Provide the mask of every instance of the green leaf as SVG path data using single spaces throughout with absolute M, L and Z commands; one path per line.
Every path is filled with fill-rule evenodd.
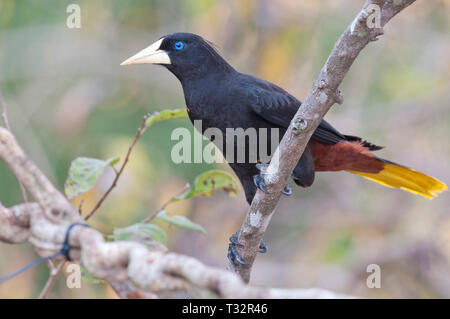
M 72 161 L 69 171 L 68 177 L 64 185 L 64 190 L 66 195 L 69 199 L 86 192 L 93 188 L 99 177 L 105 168 L 110 165 L 111 166 L 118 162 L 120 159 L 117 157 L 111 158 L 105 161 L 99 159 L 83 157 L 79 157 Z
M 112 235 L 107 236 L 116 241 L 136 241 L 141 243 L 153 249 L 157 249 L 161 247 L 155 243 L 155 241 L 164 244 L 162 245 L 167 245 L 168 240 L 165 231 L 158 226 L 154 224 L 146 224 L 138 223 L 125 228 L 115 228 Z
M 170 216 L 169 217 L 165 211 L 161 211 L 157 216 L 157 217 L 166 222 L 170 224 L 175 225 L 179 227 L 204 233 L 206 233 L 205 229 L 200 225 L 193 222 L 186 217 L 181 215 Z
M 177 109 L 175 110 L 165 110 L 158 112 L 153 113 L 150 117 L 147 118 L 145 125 L 145 129 L 146 129 L 155 123 L 158 122 L 171 119 L 180 118 L 184 118 L 188 116 L 187 111 L 187 109 Z
M 221 189 L 225 191 L 232 196 L 236 195 L 239 191 L 238 188 L 237 183 L 233 177 L 226 172 L 218 170 L 212 170 L 201 174 L 197 177 L 187 193 L 173 198 L 172 202 L 183 200 L 199 196 L 212 196 L 217 190 Z

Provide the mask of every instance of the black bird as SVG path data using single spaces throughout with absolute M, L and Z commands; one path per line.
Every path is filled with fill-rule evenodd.
M 209 128 L 217 128 L 223 133 L 221 142 L 215 135 L 214 144 L 223 146 L 223 152 L 227 155 L 227 146 L 233 148 L 235 155 L 238 151 L 235 136 L 227 136 L 227 128 L 279 129 L 279 140 L 281 140 L 294 115 L 302 103 L 280 87 L 267 81 L 238 72 L 220 56 L 211 43 L 197 35 L 189 33 L 174 33 L 161 38 L 155 43 L 123 62 L 122 65 L 139 64 L 156 64 L 163 65 L 178 78 L 182 85 L 190 121 L 202 120 L 202 133 Z M 357 174 L 386 186 L 400 188 L 430 198 L 447 189 L 446 185 L 434 178 L 411 169 L 377 157 L 370 152 L 381 148 L 358 137 L 342 134 L 323 119 L 312 137 L 291 176 L 296 184 L 303 187 L 310 187 L 314 180 L 316 171 L 337 171 L 344 170 Z M 239 164 L 235 159 L 230 165 L 242 183 L 247 200 L 250 204 L 258 187 L 265 192 L 263 180 L 260 175 L 262 167 L 257 161 L 250 161 L 250 141 L 245 139 L 245 161 Z M 290 195 L 290 189 L 287 184 L 284 192 Z M 271 152 L 270 133 L 267 147 Z M 233 236 L 231 246 L 238 244 Z M 241 261 L 238 256 L 231 256 L 233 260 Z M 259 140 L 256 153 L 259 154 Z

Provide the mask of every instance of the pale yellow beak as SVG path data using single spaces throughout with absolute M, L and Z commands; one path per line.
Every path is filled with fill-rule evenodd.
M 148 47 L 124 61 L 120 64 L 122 65 L 145 64 L 171 64 L 170 56 L 164 51 L 160 49 L 161 44 L 165 38 L 162 38 Z

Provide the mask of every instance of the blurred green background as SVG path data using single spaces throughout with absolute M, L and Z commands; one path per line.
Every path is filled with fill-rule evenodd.
M 355 0 L 271 0 L 264 1 L 210 0 L 74 1 L 0 0 L 0 87 L 8 104 L 10 124 L 20 143 L 27 153 L 61 190 L 71 161 L 78 156 L 105 158 L 124 156 L 145 113 L 164 109 L 186 107 L 179 81 L 162 67 L 147 66 L 119 67 L 122 61 L 166 34 L 180 31 L 197 33 L 217 44 L 221 53 L 237 70 L 275 82 L 302 101 L 338 37 L 352 20 L 364 2 Z M 294 188 L 294 196 L 282 198 L 265 238 L 270 253 L 258 256 L 253 271 L 252 284 L 282 287 L 320 287 L 365 297 L 450 297 L 450 192 L 444 193 L 432 201 L 398 190 L 389 189 L 347 173 L 320 173 L 310 189 Z M 345 100 L 343 106 L 334 106 L 326 118 L 343 133 L 361 136 L 376 144 L 387 146 L 379 155 L 419 170 L 450 184 L 450 18 L 450 1 L 422 1 L 415 4 L 390 22 L 380 40 L 369 45 L 356 60 L 341 87 Z M 170 132 L 178 126 L 193 128 L 186 118 L 156 124 L 141 139 L 118 186 L 90 223 L 107 234 L 115 227 L 131 225 L 150 214 L 201 172 L 212 168 L 229 169 L 226 165 L 174 164 L 170 159 Z M 193 256 L 210 265 L 225 267 L 228 236 L 240 227 L 247 206 L 242 191 L 238 197 L 230 198 L 222 192 L 211 198 L 198 198 L 168 207 L 169 211 L 185 215 L 206 228 L 207 235 L 168 227 L 170 250 Z M 35 298 L 48 278 L 48 266 L 42 265 L 0 286 L 0 298 Z M 59 298 L 113 298 L 116 294 L 105 284 L 82 283 L 82 289 L 67 289 L 63 274 L 49 296 Z M 8 273 L 37 258 L 29 244 L 13 245 L 0 244 L 0 275 Z M 0 162 L 0 201 L 8 207 L 22 201 L 14 176 Z M 109 185 L 115 174 L 107 170 L 93 190 L 84 196 L 84 211 L 88 211 Z M 81 29 L 68 29 L 66 7 L 72 3 L 81 5 Z M 368 289 L 366 266 L 373 263 L 381 266 L 381 289 Z

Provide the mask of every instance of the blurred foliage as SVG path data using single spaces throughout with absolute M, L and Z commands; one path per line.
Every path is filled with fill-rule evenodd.
M 72 159 L 83 157 L 106 159 L 126 153 L 145 114 L 168 109 L 183 109 L 185 105 L 180 84 L 166 69 L 152 66 L 119 67 L 123 60 L 169 32 L 183 31 L 197 33 L 216 43 L 224 57 L 239 70 L 264 78 L 282 86 L 300 99 L 304 98 L 338 37 L 361 8 L 361 0 L 206 0 L 76 1 L 81 7 L 82 29 L 68 29 L 66 7 L 74 1 L 1 0 L 0 5 L 0 87 L 9 105 L 10 123 L 20 143 L 33 160 L 62 191 Z M 270 253 L 259 257 L 253 272 L 254 284 L 284 287 L 318 286 L 367 297 L 450 297 L 450 277 L 448 273 L 450 254 L 450 196 L 446 192 L 432 202 L 398 190 L 387 189 L 348 173 L 319 174 L 312 188 L 294 190 L 294 196 L 282 199 L 265 238 Z M 391 22 L 380 41 L 371 44 L 358 58 L 341 86 L 345 99 L 343 107 L 334 107 L 326 117 L 334 126 L 345 133 L 361 136 L 386 148 L 379 156 L 416 168 L 449 183 L 450 125 L 450 0 L 419 1 Z M 172 129 L 179 127 L 193 128 L 188 119 L 182 118 L 155 124 L 138 142 L 118 186 L 91 221 L 92 225 L 105 233 L 135 224 L 159 208 L 189 181 L 203 172 L 218 168 L 231 172 L 226 165 L 192 164 L 174 164 L 170 159 Z M 170 210 L 203 226 L 208 234 L 176 229 L 158 218 L 153 222 L 168 233 L 168 249 L 196 257 L 208 264 L 224 266 L 228 237 L 238 229 L 247 206 L 241 191 L 239 196 L 231 199 L 223 194 L 173 203 Z M 0 298 L 36 297 L 48 277 L 47 265 L 43 265 L 0 286 Z M 36 257 L 29 244 L 18 246 L 0 245 L 0 270 L 0 274 L 8 273 Z M 62 275 L 51 293 L 52 297 L 87 298 L 116 296 L 107 285 L 83 284 L 82 289 L 67 289 Z M 109 186 L 116 173 L 108 166 L 91 190 L 72 200 L 76 207 L 83 200 L 82 212 L 87 213 Z M 7 207 L 22 201 L 14 176 L 0 162 L 0 199 Z M 382 289 L 367 289 L 366 265 L 378 263 L 382 270 Z

